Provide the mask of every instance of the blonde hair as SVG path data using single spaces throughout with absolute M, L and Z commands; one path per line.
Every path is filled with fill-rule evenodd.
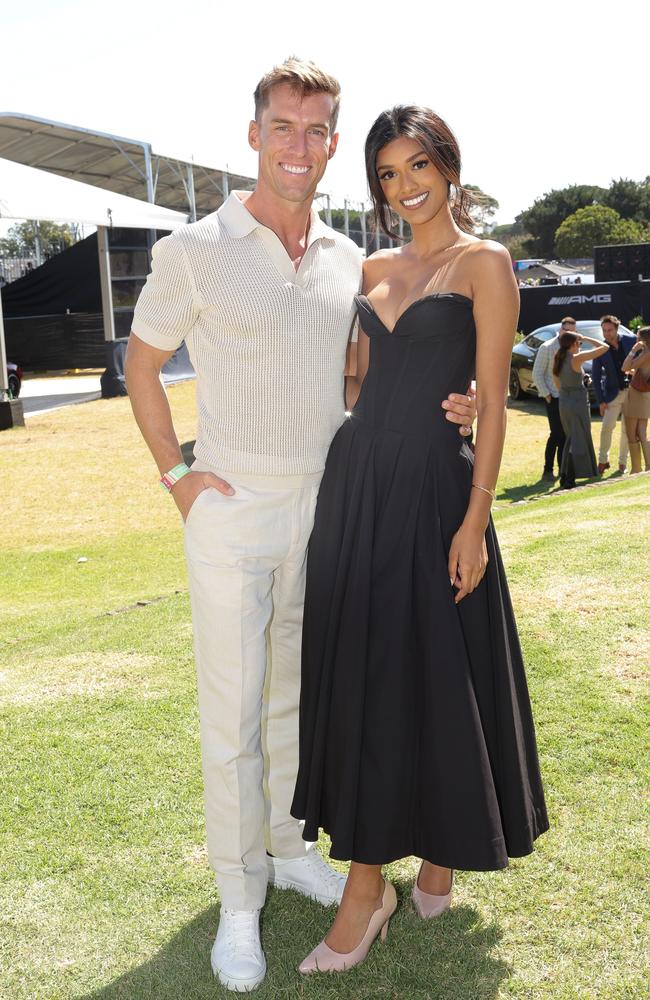
M 269 94 L 273 87 L 282 84 L 288 84 L 292 90 L 303 98 L 313 94 L 322 93 L 330 95 L 333 99 L 333 107 L 330 119 L 331 132 L 335 132 L 339 112 L 341 87 L 337 79 L 322 70 L 312 62 L 292 56 L 265 74 L 258 83 L 254 91 L 255 117 L 258 122 L 262 111 L 269 105 Z

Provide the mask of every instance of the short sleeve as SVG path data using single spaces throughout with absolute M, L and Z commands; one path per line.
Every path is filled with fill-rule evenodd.
M 190 332 L 198 315 L 197 297 L 190 277 L 184 252 L 179 240 L 172 235 L 163 238 L 154 244 L 152 251 L 152 268 L 136 304 L 132 325 L 133 332 L 141 339 L 152 346 L 161 350 L 170 351 L 177 349 Z

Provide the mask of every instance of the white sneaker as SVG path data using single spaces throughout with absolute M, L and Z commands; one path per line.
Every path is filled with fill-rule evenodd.
M 214 974 L 227 989 L 239 992 L 246 992 L 255 989 L 264 979 L 266 972 L 266 962 L 261 946 L 259 930 L 259 918 L 260 910 L 242 911 L 222 908 L 218 930 L 211 952 L 211 965 Z
M 313 847 L 305 855 L 298 858 L 284 859 L 268 856 L 269 884 L 281 889 L 292 889 L 327 906 L 340 903 L 346 881 L 346 876 L 336 871 L 328 865 Z

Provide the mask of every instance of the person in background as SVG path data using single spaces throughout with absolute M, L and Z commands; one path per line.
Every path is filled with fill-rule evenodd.
M 636 341 L 631 335 L 619 334 L 620 321 L 616 316 L 609 314 L 601 318 L 601 326 L 605 341 L 611 349 L 595 359 L 592 368 L 592 379 L 602 418 L 598 462 L 598 474 L 602 475 L 610 466 L 608 458 L 614 429 L 625 402 L 627 389 L 627 380 L 621 365 Z M 625 473 L 628 453 L 628 441 L 624 421 L 622 421 L 618 461 L 618 472 Z
M 631 473 L 642 472 L 641 451 L 643 454 L 646 471 L 650 470 L 650 443 L 647 439 L 647 427 L 650 416 L 650 325 L 639 329 L 637 333 L 638 339 L 623 362 L 622 369 L 624 373 L 634 373 L 629 386 L 623 410 L 623 417 L 627 434 L 631 459 Z
M 532 376 L 540 397 L 544 400 L 549 427 L 549 435 L 546 445 L 542 481 L 555 481 L 554 467 L 555 457 L 557 453 L 558 475 L 561 465 L 565 436 L 559 413 L 559 391 L 555 384 L 553 376 L 553 363 L 559 344 L 559 337 L 562 332 L 576 332 L 576 320 L 572 317 L 566 317 L 562 320 L 558 334 L 539 348 L 534 361 Z
M 608 343 L 569 332 L 563 332 L 559 338 L 559 344 L 553 364 L 553 372 L 559 392 L 559 410 L 566 437 L 560 472 L 560 483 L 563 488 L 570 489 L 575 487 L 577 478 L 589 478 L 598 474 L 591 432 L 590 407 L 582 366 L 585 361 L 598 358 L 610 349 Z M 593 345 L 592 349 L 580 350 L 583 342 Z

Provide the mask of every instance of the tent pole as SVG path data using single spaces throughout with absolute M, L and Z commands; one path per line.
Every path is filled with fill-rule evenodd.
M 191 164 L 187 164 L 187 168 L 186 172 L 187 176 L 187 185 L 189 197 L 190 219 L 191 222 L 197 222 L 196 205 L 193 170 Z
M 4 327 L 2 311 L 2 294 L 0 288 L 0 403 L 8 399 L 8 389 L 7 360 L 5 342 Z
M 151 147 L 147 142 L 143 146 L 147 194 L 147 200 L 150 204 L 155 202 L 155 194 L 151 153 Z M 153 246 L 156 241 L 156 229 L 148 230 L 147 237 L 147 243 L 149 258 L 151 264 L 151 251 Z M 115 340 L 114 333 L 111 339 Z
M 97 232 L 100 278 L 105 342 L 111 342 L 115 340 L 115 332 L 111 280 L 110 260 L 107 227 L 98 225 Z
M 24 414 L 22 400 L 9 398 L 9 390 L 7 370 L 7 363 L 2 312 L 1 290 L 0 292 L 0 431 L 14 427 L 24 426 Z

